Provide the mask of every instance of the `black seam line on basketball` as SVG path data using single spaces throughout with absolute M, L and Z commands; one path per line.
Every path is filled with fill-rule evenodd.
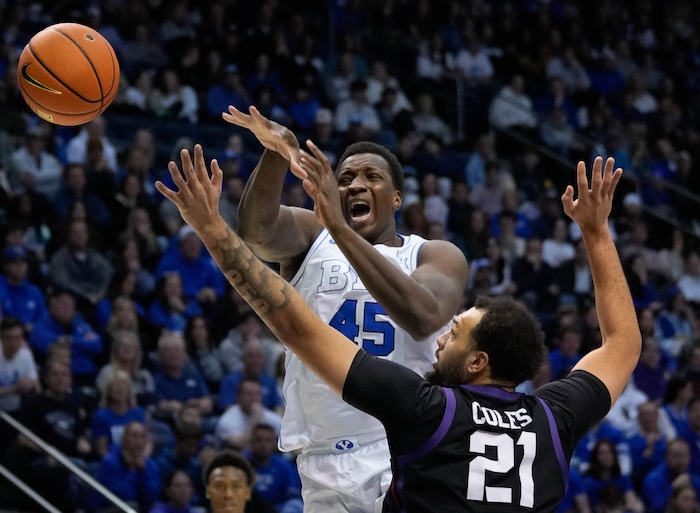
M 101 108 L 106 108 L 104 103 L 105 93 L 100 75 L 99 74 L 94 66 L 90 57 L 80 45 L 69 35 L 65 32 L 59 29 L 53 28 L 53 30 L 65 37 L 75 45 L 84 56 L 92 69 L 100 89 L 100 98 L 99 103 L 101 104 Z M 85 100 L 91 103 L 98 103 L 97 101 Z M 73 91 L 77 96 L 81 96 L 79 95 Z
M 82 100 L 90 104 L 103 103 L 103 99 L 97 100 L 92 100 L 86 98 L 60 79 L 34 51 L 30 40 L 27 46 L 32 55 L 56 81 L 63 85 L 69 91 Z M 70 38 L 66 36 L 86 57 L 85 52 Z M 88 58 L 88 62 L 92 65 L 91 61 Z M 59 31 L 58 32 L 65 36 L 65 34 Z M 101 83 L 100 85 L 100 90 L 102 90 Z

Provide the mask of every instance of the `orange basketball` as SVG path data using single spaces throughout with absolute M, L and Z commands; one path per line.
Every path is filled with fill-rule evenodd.
M 101 114 L 116 97 L 120 77 L 120 67 L 115 53 L 109 42 L 94 29 L 77 23 L 60 23 L 48 27 L 34 35 L 21 53 L 17 69 L 19 88 L 27 104 L 38 116 L 52 123 L 69 126 L 83 124 Z

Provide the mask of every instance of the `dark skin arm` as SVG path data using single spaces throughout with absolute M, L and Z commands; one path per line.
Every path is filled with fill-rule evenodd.
M 322 227 L 326 227 L 339 247 L 370 293 L 397 324 L 417 340 L 423 340 L 442 328 L 457 311 L 468 274 L 467 260 L 455 245 L 444 241 L 429 241 L 421 248 L 417 268 L 412 275 L 408 276 L 387 259 L 369 242 L 349 225 L 341 207 L 338 182 L 327 158 L 310 140 L 306 143 L 311 153 L 300 150 L 296 138 L 289 130 L 263 117 L 252 106 L 250 117 L 231 107 L 223 119 L 251 130 L 267 149 L 247 186 L 239 208 L 239 234 L 262 259 L 280 262 L 282 276 L 289 279 L 296 273 L 299 263 Z M 305 177 L 304 188 L 314 201 L 314 213 L 304 209 L 294 209 L 278 205 L 284 176 L 288 166 L 297 177 Z M 400 208 L 401 194 L 396 190 L 394 210 Z M 393 246 L 395 226 L 389 232 L 393 239 L 386 241 L 378 240 Z M 405 297 L 411 297 L 412 301 L 407 306 Z

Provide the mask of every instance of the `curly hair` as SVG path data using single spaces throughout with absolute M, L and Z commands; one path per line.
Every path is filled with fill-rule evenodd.
M 352 155 L 369 153 L 378 155 L 387 162 L 393 185 L 397 190 L 403 194 L 404 182 L 404 175 L 402 165 L 394 154 L 389 150 L 383 146 L 369 141 L 361 141 L 348 146 L 340 158 L 336 170 L 337 174 L 343 162 Z
M 205 487 L 209 484 L 209 480 L 212 472 L 218 468 L 225 467 L 232 467 L 240 469 L 246 476 L 247 484 L 252 487 L 255 480 L 255 471 L 250 463 L 241 453 L 231 450 L 226 449 L 217 453 L 206 465 L 203 470 L 202 475 L 203 482 Z
M 483 317 L 471 331 L 471 336 L 478 350 L 483 351 L 489 355 L 489 364 L 492 378 L 518 384 L 530 379 L 535 375 L 547 353 L 544 341 L 544 333 L 537 318 L 521 304 L 509 297 L 478 296 L 475 303 L 475 308 L 485 311 Z

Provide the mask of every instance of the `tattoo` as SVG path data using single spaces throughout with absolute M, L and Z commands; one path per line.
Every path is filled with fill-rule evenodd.
M 260 261 L 229 227 L 227 228 L 227 237 L 217 240 L 211 251 L 212 256 L 217 262 L 229 282 L 250 305 L 261 318 L 279 308 L 289 301 L 287 287 L 292 287 L 275 272 Z

